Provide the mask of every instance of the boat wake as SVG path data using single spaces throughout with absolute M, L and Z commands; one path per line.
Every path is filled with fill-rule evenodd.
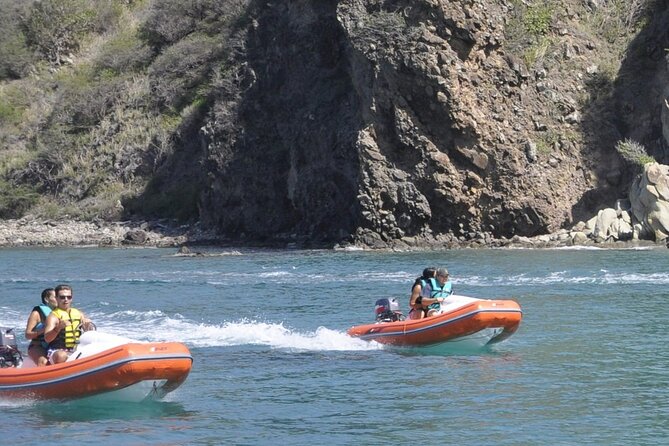
M 194 348 L 242 346 L 247 345 L 263 346 L 273 349 L 296 351 L 375 351 L 384 350 L 413 355 L 438 355 L 469 354 L 489 351 L 490 347 L 473 336 L 428 347 L 407 347 L 401 348 L 355 338 L 343 332 L 319 326 L 314 332 L 303 332 L 288 328 L 282 323 L 273 323 L 250 320 L 244 320 L 214 324 L 200 324 L 189 321 L 162 316 L 154 328 L 142 333 L 138 340 L 149 342 L 157 342 L 167 339 L 176 339 Z M 105 331 L 123 330 L 120 324 L 118 329 L 105 325 Z
M 99 332 L 127 336 L 129 326 L 139 327 L 130 337 L 138 342 L 161 342 L 177 340 L 191 347 L 210 347 L 252 345 L 258 345 L 276 349 L 307 351 L 360 351 L 383 350 L 384 346 L 373 342 L 368 342 L 350 337 L 346 333 L 321 326 L 314 331 L 303 332 L 286 327 L 283 323 L 264 322 L 245 319 L 217 324 L 198 323 L 179 316 L 169 316 L 159 310 L 146 312 L 126 311 L 110 313 L 90 313 L 91 318 L 95 320 Z M 22 322 L 19 318 L 23 316 L 18 314 L 0 318 L 0 325 L 14 326 L 20 331 Z M 21 346 L 24 352 L 26 346 Z
M 154 342 L 179 341 L 192 348 L 222 347 L 250 345 L 263 346 L 273 349 L 304 351 L 365 351 L 394 350 L 392 347 L 351 337 L 344 332 L 321 326 L 314 331 L 303 331 L 285 326 L 284 323 L 242 319 L 218 324 L 199 323 L 177 315 L 168 315 L 159 310 L 145 312 L 133 311 L 123 311 L 110 313 L 96 312 L 90 313 L 91 318 L 95 320 L 98 331 L 128 337 L 140 342 Z M 23 314 L 5 314 L 6 317 L 0 317 L 0 325 L 15 326 L 17 330 L 21 330 Z M 444 348 L 449 352 L 454 351 L 455 344 L 440 347 L 439 352 L 424 352 L 430 354 L 441 354 Z M 128 336 L 128 326 L 138 327 Z M 26 346 L 22 344 L 21 349 L 25 351 Z M 468 345 L 465 350 L 472 351 Z
M 156 342 L 167 339 L 176 339 L 192 347 L 205 347 L 251 345 L 260 345 L 278 349 L 290 349 L 306 351 L 334 351 L 379 350 L 384 348 L 378 344 L 367 342 L 349 337 L 346 333 L 322 327 L 317 328 L 314 332 L 301 332 L 286 327 L 281 323 L 272 323 L 249 320 L 232 321 L 219 324 L 199 324 L 191 321 L 152 314 L 151 330 L 145 330 L 132 337 L 141 341 Z M 109 325 L 101 321 L 98 325 L 98 329 L 113 333 L 122 331 L 124 325 L 113 322 L 113 318 L 104 318 L 110 321 Z

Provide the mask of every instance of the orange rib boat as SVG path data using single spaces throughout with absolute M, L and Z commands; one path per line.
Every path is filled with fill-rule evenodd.
M 142 343 L 134 342 L 112 345 L 108 342 L 100 342 L 97 335 L 97 342 L 83 347 L 80 352 L 76 351 L 68 361 L 60 364 L 37 367 L 29 363 L 17 368 L 0 368 L 0 398 L 43 399 L 69 399 L 85 397 L 113 392 L 118 400 L 127 401 L 141 401 L 147 399 L 158 399 L 180 386 L 186 379 L 191 369 L 193 359 L 187 347 L 183 344 L 174 342 L 156 343 Z
M 380 322 L 351 327 L 347 332 L 350 336 L 358 337 L 365 340 L 402 347 L 421 347 L 462 340 L 466 338 L 474 339 L 480 346 L 499 342 L 511 336 L 518 328 L 522 318 L 522 311 L 518 303 L 512 300 L 486 300 L 454 295 L 449 297 L 442 306 L 441 313 L 434 316 L 416 320 L 402 320 L 391 322 Z

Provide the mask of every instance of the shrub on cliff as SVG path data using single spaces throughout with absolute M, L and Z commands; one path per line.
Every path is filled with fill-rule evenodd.
M 27 8 L 25 3 L 21 1 L 9 0 L 0 0 L 0 31 L 0 80 L 7 79 L 17 79 L 26 75 L 34 59 L 32 53 L 27 45 L 26 37 L 21 28 L 20 23 L 20 18 L 25 12 Z
M 507 41 L 506 45 L 511 51 L 522 58 L 528 68 L 532 67 L 538 62 L 542 62 L 554 44 L 551 32 L 556 13 L 554 4 L 544 0 L 529 2 L 512 1 L 513 9 L 506 30 Z
M 155 103 L 161 106 L 179 109 L 194 99 L 200 86 L 207 81 L 210 70 L 210 63 L 218 52 L 217 40 L 201 35 L 197 35 L 182 40 L 175 44 L 168 47 L 158 56 L 149 69 L 149 77 Z
M 152 2 L 147 18 L 141 28 L 141 35 L 147 43 L 158 49 L 175 43 L 195 33 L 201 33 L 210 36 L 224 34 L 228 26 L 245 14 L 249 0 L 230 0 L 226 1 L 214 0 L 204 0 L 185 2 L 181 0 L 164 0 Z
M 33 4 L 23 25 L 28 44 L 35 49 L 49 62 L 59 65 L 63 62 L 63 58 L 68 56 L 79 48 L 81 39 L 84 34 L 92 29 L 95 12 L 85 0 L 45 0 Z
M 29 187 L 12 185 L 5 181 L 0 180 L 0 218 L 7 219 L 20 218 L 38 201 L 39 195 Z
M 623 141 L 619 141 L 616 145 L 616 150 L 622 158 L 630 164 L 636 167 L 637 170 L 641 171 L 644 165 L 656 162 L 654 158 L 648 154 L 644 146 L 633 140 L 628 138 Z
M 15 126 L 20 124 L 23 118 L 23 114 L 30 104 L 32 98 L 23 90 L 11 84 L 9 84 L 0 89 L 0 125 L 11 125 Z
M 122 13 L 124 2 L 116 0 L 42 0 L 33 2 L 22 21 L 22 26 L 28 45 L 39 53 L 49 62 L 55 65 L 60 65 L 69 57 L 78 51 L 84 39 L 90 32 L 103 33 L 114 27 Z
M 139 71 L 147 67 L 151 62 L 153 58 L 153 52 L 136 34 L 135 29 L 131 30 L 123 30 L 107 41 L 100 50 L 94 61 L 96 69 L 100 71 L 109 71 L 116 75 Z

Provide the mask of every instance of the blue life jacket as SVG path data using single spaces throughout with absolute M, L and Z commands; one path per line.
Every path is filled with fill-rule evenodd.
M 445 298 L 452 294 L 452 281 L 446 281 L 442 287 L 435 278 L 430 278 L 430 298 Z M 439 310 L 441 304 L 437 302 L 432 304 L 428 306 L 428 309 L 432 309 Z
M 429 282 L 424 279 L 421 279 L 420 282 L 421 288 L 421 292 L 420 296 L 423 297 L 431 297 L 431 286 Z
M 48 316 L 52 311 L 50 307 L 46 305 L 39 305 L 34 307 L 32 311 L 37 311 L 40 315 L 40 321 L 33 329 L 33 331 L 37 331 L 40 329 L 44 328 L 46 320 Z M 42 347 L 47 348 L 48 344 L 44 338 L 44 334 L 41 334 L 37 337 L 32 340 L 41 343 Z
M 442 287 L 435 278 L 431 278 L 430 281 L 431 288 L 431 292 L 430 297 L 432 298 L 447 297 L 452 294 L 452 281 L 446 281 Z

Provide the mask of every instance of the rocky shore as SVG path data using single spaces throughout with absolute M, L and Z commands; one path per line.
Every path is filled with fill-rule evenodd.
M 24 218 L 17 220 L 0 220 L 0 247 L 172 247 L 179 248 L 189 255 L 198 255 L 197 251 L 189 252 L 187 246 L 207 245 L 218 246 L 265 246 L 259 243 L 242 239 L 234 241 L 221 238 L 211 232 L 199 229 L 199 225 L 171 225 L 165 222 L 144 222 L 62 221 Z M 609 239 L 597 241 L 587 237 L 575 237 L 573 231 L 561 230 L 556 233 L 531 237 L 495 238 L 487 234 L 469 239 L 445 236 L 394 240 L 385 242 L 375 237 L 360 237 L 355 243 L 335 245 L 333 249 L 346 250 L 394 250 L 399 251 L 486 248 L 550 248 L 579 246 L 617 249 L 642 247 L 647 248 L 665 248 L 665 242 L 658 243 L 646 240 L 619 240 Z M 283 244 L 275 242 L 266 247 L 290 249 L 325 247 L 287 239 Z
M 166 224 L 162 222 L 116 222 L 94 221 L 63 221 L 24 218 L 16 220 L 0 220 L 0 247 L 61 247 L 84 246 L 109 247 L 134 246 L 159 247 L 175 247 L 182 246 L 188 243 L 214 243 L 218 240 L 214 235 L 206 231 L 199 230 L 197 225 L 193 226 L 188 225 L 180 226 Z
M 541 235 L 533 237 L 515 236 L 511 238 L 495 238 L 488 234 L 479 234 L 470 239 L 448 235 L 441 235 L 435 238 L 417 238 L 383 241 L 376 237 L 364 237 L 358 242 L 351 244 L 342 244 L 335 246 L 335 249 L 345 250 L 366 249 L 403 251 L 424 250 L 472 249 L 483 248 L 534 249 L 567 248 L 595 248 L 610 249 L 659 248 L 666 249 L 667 245 L 664 241 L 660 242 L 637 239 L 594 238 L 579 231 L 562 229 L 555 233 Z

